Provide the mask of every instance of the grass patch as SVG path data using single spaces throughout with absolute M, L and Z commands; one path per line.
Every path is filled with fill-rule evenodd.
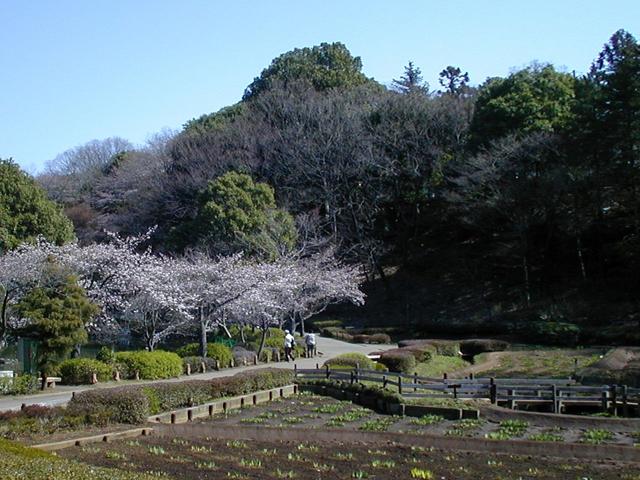
M 438 355 L 434 355 L 430 361 L 417 364 L 416 371 L 420 377 L 421 376 L 435 378 L 439 378 L 445 373 L 450 373 L 467 367 L 470 364 L 460 357 Z

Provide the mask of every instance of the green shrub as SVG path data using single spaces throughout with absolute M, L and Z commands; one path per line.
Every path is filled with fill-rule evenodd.
M 384 333 L 374 333 L 369 336 L 369 342 L 367 343 L 376 344 L 387 344 L 391 343 L 391 338 L 388 334 Z
M 218 343 L 210 343 L 207 347 L 207 356 L 210 358 L 219 362 L 221 367 L 229 367 L 231 364 L 233 359 L 233 355 L 231 350 L 228 346 Z
M 59 368 L 63 383 L 68 384 L 90 384 L 94 372 L 97 376 L 97 380 L 102 382 L 111 380 L 112 372 L 112 367 L 100 361 L 86 358 L 75 358 L 66 360 L 60 363 Z
M 136 386 L 122 386 L 124 387 L 87 390 L 76 394 L 69 403 L 68 410 L 71 414 L 92 416 L 98 415 L 104 417 L 108 422 L 119 423 L 139 424 L 145 422 L 150 413 L 150 402 L 142 387 Z
M 33 393 L 37 391 L 39 387 L 39 379 L 32 375 L 24 374 L 12 378 L 10 377 L 0 377 L 0 395 L 24 395 Z
M 455 357 L 459 356 L 460 352 L 460 344 L 454 341 L 440 340 L 431 340 L 429 343 L 435 347 L 438 355 Z
M 208 357 L 193 356 L 193 357 L 182 357 L 183 366 L 183 370 L 185 374 L 187 370 L 187 365 L 190 365 L 191 369 L 191 373 L 197 373 L 201 371 L 201 366 L 203 362 L 207 371 L 214 370 L 216 369 L 216 360 Z
M 408 352 L 412 354 L 416 360 L 416 363 L 424 363 L 429 361 L 435 356 L 437 352 L 436 347 L 430 344 L 426 344 L 422 345 L 417 345 L 405 347 L 396 351 Z
M 183 371 L 182 359 L 177 354 L 169 352 L 159 351 L 147 352 L 149 351 L 135 351 L 131 352 L 118 352 L 116 355 L 117 362 L 121 363 L 125 366 L 128 373 L 128 377 L 132 377 L 138 370 L 141 379 L 147 379 L 152 380 L 176 377 L 180 375 Z
M 319 329 L 330 327 L 343 327 L 343 322 L 342 320 L 334 319 L 327 319 L 325 320 L 314 320 L 309 323 L 314 327 L 314 328 Z
M 226 345 L 219 343 L 207 343 L 207 357 L 219 361 L 221 367 L 229 367 L 233 356 L 231 348 Z M 201 351 L 200 344 L 196 343 L 190 343 L 176 350 L 177 354 L 182 357 L 193 357 L 200 356 Z
M 396 393 L 378 386 L 371 386 L 361 383 L 355 383 L 353 384 L 345 382 L 332 380 L 319 380 L 301 380 L 300 385 L 321 386 L 334 388 L 360 394 L 364 396 L 371 397 L 371 396 L 389 403 L 402 403 L 403 400 L 401 396 Z
M 327 327 L 321 329 L 322 335 L 328 337 L 350 342 L 354 341 L 354 336 L 346 330 L 340 327 Z
M 229 377 L 225 377 L 208 380 L 195 380 L 169 383 L 164 382 L 147 385 L 133 385 L 108 389 L 90 390 L 78 393 L 70 401 L 68 409 L 72 414 L 100 416 L 112 423 L 143 423 L 148 416 L 173 409 L 201 404 L 216 398 L 246 394 L 256 391 L 279 387 L 293 383 L 293 371 L 278 369 L 261 369 L 255 371 L 245 372 Z
M 116 353 L 110 348 L 106 346 L 102 346 L 98 352 L 95 359 L 109 365 L 114 365 L 116 362 Z
M 357 364 L 361 369 L 366 369 L 371 370 L 375 368 L 375 363 L 364 354 L 363 353 L 352 353 L 347 353 L 339 355 L 337 357 L 327 360 L 323 365 L 332 368 L 340 368 L 342 367 L 355 368 Z
M 417 364 L 415 357 L 411 352 L 403 352 L 404 349 L 399 349 L 397 350 L 384 352 L 378 361 L 383 364 L 393 372 L 411 373 L 414 371 Z
M 492 339 L 471 339 L 467 340 L 460 341 L 460 351 L 465 355 L 474 356 L 486 352 L 503 351 L 509 349 L 509 344 L 504 341 Z

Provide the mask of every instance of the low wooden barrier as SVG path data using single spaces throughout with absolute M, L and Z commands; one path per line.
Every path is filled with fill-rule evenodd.
M 621 385 L 585 386 L 579 385 L 572 379 L 534 378 L 475 378 L 471 376 L 467 378 L 449 378 L 446 374 L 440 379 L 400 373 L 356 368 L 352 370 L 324 368 L 300 369 L 294 366 L 296 378 L 315 380 L 335 380 L 351 383 L 368 382 L 379 384 L 384 388 L 393 388 L 404 398 L 430 398 L 483 399 L 513 409 L 526 405 L 543 405 L 554 413 L 562 413 L 566 407 L 590 407 L 623 416 L 639 415 L 640 389 Z

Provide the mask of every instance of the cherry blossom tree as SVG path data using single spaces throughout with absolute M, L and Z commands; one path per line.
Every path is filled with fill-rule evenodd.
M 357 305 L 363 305 L 365 300 L 365 294 L 359 289 L 364 279 L 359 267 L 355 266 L 343 265 L 335 256 L 334 248 L 329 248 L 305 258 L 298 259 L 294 264 L 295 276 L 295 286 L 291 307 L 289 311 L 291 323 L 291 330 L 295 331 L 299 321 L 301 335 L 305 334 L 305 321 L 309 318 L 322 312 L 331 304 L 347 302 Z

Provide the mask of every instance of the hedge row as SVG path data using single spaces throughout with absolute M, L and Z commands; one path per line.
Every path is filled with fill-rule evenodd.
M 157 351 L 150 352 L 146 351 L 130 351 L 126 352 L 118 352 L 115 357 L 117 363 L 125 367 L 126 372 L 121 372 L 125 378 L 132 378 L 137 371 L 141 379 L 155 380 L 176 377 L 180 376 L 183 371 L 183 363 L 181 358 L 176 354 L 171 352 Z
M 114 388 L 85 391 L 76 394 L 69 404 L 68 409 L 71 414 L 81 415 L 96 414 L 102 415 L 112 423 L 127 423 L 136 424 L 145 422 L 150 415 L 177 408 L 193 406 L 218 398 L 245 394 L 260 390 L 278 387 L 293 383 L 293 371 L 280 369 L 264 369 L 256 371 L 244 372 L 233 376 L 207 380 L 198 380 L 170 383 L 166 382 L 149 385 L 133 385 Z
M 95 372 L 98 381 L 106 381 L 111 380 L 113 372 L 113 367 L 100 361 L 86 358 L 76 358 L 63 361 L 58 368 L 61 378 L 65 384 L 87 384 L 91 382 L 92 376 Z
M 361 394 L 359 395 L 374 397 L 378 399 L 383 400 L 389 403 L 402 403 L 403 401 L 402 397 L 396 393 L 378 386 L 370 386 L 360 383 L 351 384 L 346 382 L 329 380 L 303 380 L 299 382 L 301 385 L 318 386 L 322 386 L 330 388 L 334 388 L 346 391 Z
M 37 449 L 30 448 L 5 440 L 0 440 L 0 471 L 2 479 L 18 479 L 41 480 L 62 479 L 85 480 L 152 480 L 157 477 L 140 473 L 131 473 L 127 471 L 91 466 L 67 460 Z
M 373 370 L 375 367 L 375 363 L 364 354 L 355 352 L 353 353 L 345 353 L 328 360 L 324 364 L 324 366 L 335 367 L 345 367 L 354 368 L 357 366 L 362 369 Z
M 233 358 L 232 350 L 227 346 L 220 343 L 207 343 L 207 357 L 213 360 L 217 360 L 219 362 L 221 367 L 229 367 Z M 180 357 L 194 357 L 202 355 L 199 343 L 190 343 L 178 349 L 176 352 Z
M 351 331 L 346 330 L 340 327 L 327 327 L 321 329 L 321 333 L 325 336 L 349 342 L 357 343 L 376 344 L 386 344 L 391 343 L 391 339 L 389 335 L 385 333 L 378 333 L 368 334 Z

